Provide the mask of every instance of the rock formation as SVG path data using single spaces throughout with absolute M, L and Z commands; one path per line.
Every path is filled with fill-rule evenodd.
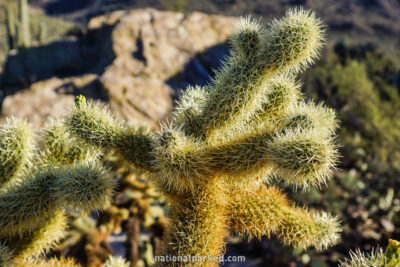
M 89 22 L 87 33 L 78 39 L 61 41 L 38 47 L 22 50 L 18 54 L 10 56 L 5 66 L 0 88 L 5 96 L 2 106 L 2 116 L 14 116 L 27 118 L 40 127 L 48 116 L 60 116 L 72 105 L 74 96 L 80 94 L 109 103 L 114 113 L 121 119 L 159 126 L 156 122 L 165 118 L 171 110 L 175 88 L 187 85 L 178 81 L 188 79 L 187 75 L 179 76 L 187 67 L 191 71 L 204 72 L 204 80 L 210 73 L 211 68 L 217 67 L 221 58 L 220 51 L 212 48 L 225 41 L 237 18 L 212 15 L 195 12 L 188 15 L 177 13 L 158 11 L 154 9 L 143 9 L 128 11 L 117 11 L 110 14 L 94 18 Z M 195 56 L 200 53 L 204 54 L 199 58 Z M 207 57 L 207 52 L 213 55 Z

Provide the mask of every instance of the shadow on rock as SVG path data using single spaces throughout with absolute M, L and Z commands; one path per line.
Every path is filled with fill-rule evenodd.
M 229 48 L 227 42 L 215 45 L 196 55 L 187 63 L 185 65 L 182 71 L 171 77 L 166 81 L 166 84 L 173 88 L 175 93 L 173 98 L 177 99 L 182 90 L 189 86 L 196 86 L 194 85 L 205 86 L 214 76 L 215 72 L 221 65 L 225 57 L 229 52 Z
M 61 78 L 90 73 L 99 74 L 104 73 L 104 68 L 114 60 L 115 56 L 111 47 L 112 43 L 111 38 L 112 26 L 107 25 L 101 28 L 90 31 L 87 34 L 76 40 L 65 40 L 54 42 L 41 46 L 29 48 L 19 49 L 17 53 L 8 57 L 4 67 L 4 72 L 0 84 L 0 88 L 3 92 L 5 96 L 13 94 L 22 89 L 27 87 L 36 82 L 54 77 Z

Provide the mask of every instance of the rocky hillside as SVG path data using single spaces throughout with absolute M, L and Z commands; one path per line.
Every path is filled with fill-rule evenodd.
M 177 13 L 163 12 L 152 9 L 120 11 L 91 19 L 87 33 L 77 40 L 66 40 L 22 50 L 8 58 L 1 81 L 1 89 L 5 98 L 2 104 L 1 111 L 3 116 L 11 115 L 28 118 L 33 124 L 42 125 L 48 116 L 60 116 L 73 102 L 74 96 L 80 94 L 109 103 L 113 111 L 121 118 L 132 122 L 149 123 L 157 127 L 159 120 L 165 119 L 172 107 L 174 94 L 191 82 L 198 84 L 206 82 L 213 68 L 217 66 L 226 49 L 222 44 L 226 39 L 236 18 L 211 15 L 196 12 L 187 16 Z
M 199 11 L 211 14 L 219 14 L 233 16 L 239 16 L 250 14 L 257 16 L 262 17 L 267 21 L 274 17 L 280 17 L 288 7 L 299 6 L 314 9 L 328 26 L 329 34 L 329 38 L 334 39 L 341 38 L 345 35 L 358 39 L 372 40 L 382 44 L 382 38 L 387 38 L 394 41 L 399 45 L 400 41 L 399 37 L 400 33 L 400 0 L 279 0 L 275 1 L 255 0 L 205 0 L 201 1 L 193 0 L 31 0 L 32 4 L 45 10 L 49 14 L 60 16 L 74 21 L 85 22 L 94 16 L 118 9 L 153 7 L 161 10 L 180 11 L 184 12 Z

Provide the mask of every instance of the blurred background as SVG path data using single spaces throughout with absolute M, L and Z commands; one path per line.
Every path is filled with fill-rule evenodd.
M 303 94 L 317 102 L 323 101 L 336 110 L 341 123 L 337 141 L 342 155 L 339 168 L 327 186 L 303 192 L 286 188 L 287 193 L 301 205 L 328 211 L 339 216 L 344 229 L 340 243 L 324 252 L 284 249 L 273 239 L 243 241 L 233 235 L 227 238 L 228 245 L 226 255 L 244 255 L 248 260 L 244 263 L 230 263 L 223 266 L 309 266 L 314 267 L 337 266 L 338 260 L 348 255 L 350 250 L 358 248 L 368 252 L 375 246 L 386 246 L 388 238 L 400 240 L 400 191 L 400 56 L 400 0 L 175 0 L 0 0 L 0 120 L 10 115 L 26 118 L 39 129 L 51 117 L 61 116 L 73 103 L 74 96 L 81 95 L 107 103 L 119 118 L 133 123 L 150 124 L 157 130 L 160 120 L 167 120 L 173 108 L 174 101 L 188 85 L 205 85 L 228 52 L 226 40 L 232 27 L 240 16 L 249 14 L 267 24 L 274 18 L 280 18 L 288 8 L 299 6 L 314 10 L 326 26 L 326 46 L 319 61 L 309 70 L 299 76 L 303 83 Z M 115 163 L 114 174 L 120 178 L 120 189 L 111 208 L 104 212 L 90 216 L 71 215 L 70 232 L 65 240 L 50 254 L 75 256 L 85 266 L 96 267 L 111 254 L 126 256 L 133 266 L 149 266 L 159 250 L 168 212 L 165 204 L 154 189 L 133 170 Z

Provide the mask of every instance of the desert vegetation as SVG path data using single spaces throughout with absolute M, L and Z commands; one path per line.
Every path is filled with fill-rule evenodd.
M 91 20 L 87 30 L 71 21 L 91 8 L 91 3 L 73 5 L 53 18 L 41 13 L 57 9 L 57 3 L 43 5 L 40 1 L 33 1 L 32 6 L 22 0 L 17 3 L 3 2 L 5 39 L 4 54 L 7 58 L 1 84 L 2 118 L 0 132 L 0 266 L 218 266 L 222 256 L 246 255 L 246 261 L 241 266 L 390 266 L 400 265 L 398 218 L 400 199 L 396 189 L 399 185 L 398 120 L 400 73 L 395 40 L 381 31 L 383 45 L 357 31 L 378 30 L 375 24 L 364 25 L 361 10 L 368 9 L 367 3 L 355 11 L 352 6 L 341 7 L 356 12 L 351 39 L 340 40 L 340 29 L 331 26 L 346 19 L 337 16 L 327 17 L 326 11 L 308 11 L 302 8 L 289 9 L 283 17 L 264 26 L 262 22 L 249 16 L 239 19 L 190 13 L 197 6 L 189 1 L 169 1 L 153 5 L 168 12 L 147 9 L 142 11 L 119 11 Z M 214 9 L 226 4 L 233 13 L 242 1 L 222 4 L 206 3 L 201 9 Z M 370 16 L 379 16 L 390 5 L 379 0 Z M 185 38 L 196 38 L 201 32 L 210 36 L 210 43 L 187 42 Z M 213 260 L 187 263 L 184 256 L 210 256 Z M 216 40 L 220 42 L 235 20 L 227 43 L 210 46 Z M 55 108 L 63 110 L 64 115 L 54 119 L 47 118 Z M 31 107 L 30 98 L 44 97 L 42 104 Z M 105 3 L 111 10 L 127 6 L 122 3 Z M 53 38 L 64 38 L 69 35 L 72 39 L 52 43 Z M 385 23 L 393 18 L 386 12 L 388 17 L 376 23 Z M 176 101 L 171 109 L 167 107 L 173 97 Z M 335 14 L 339 2 L 329 9 Z M 303 7 L 316 4 L 304 0 Z M 257 1 L 252 1 L 248 8 L 255 8 Z M 172 260 L 167 256 L 179 256 L 181 260 Z M 26 108 L 34 111 L 21 116 Z M 93 12 L 108 12 L 93 7 Z M 43 56 L 49 67 L 41 64 Z M 126 26 L 133 22 L 141 25 Z

